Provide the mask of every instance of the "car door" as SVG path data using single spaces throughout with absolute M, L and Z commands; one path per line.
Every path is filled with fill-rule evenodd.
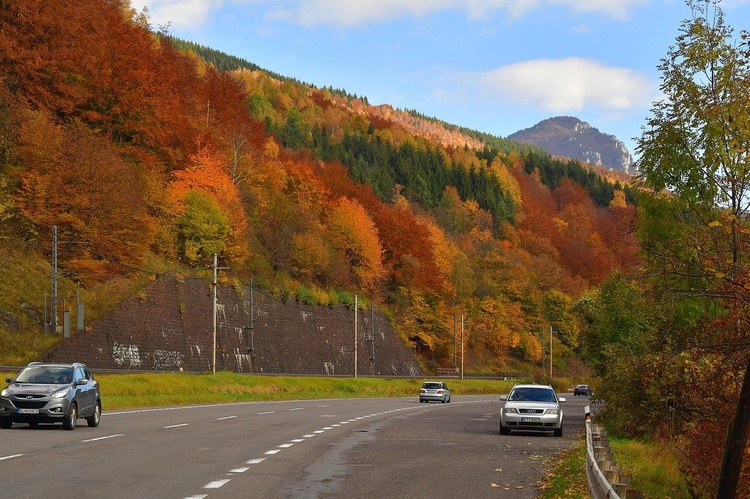
M 95 391 L 93 388 L 93 380 L 87 377 L 86 370 L 81 366 L 76 366 L 74 374 L 76 395 L 76 400 L 78 404 L 79 414 L 83 417 L 91 415 L 95 401 Z M 79 384 L 80 380 L 86 380 L 86 383 Z

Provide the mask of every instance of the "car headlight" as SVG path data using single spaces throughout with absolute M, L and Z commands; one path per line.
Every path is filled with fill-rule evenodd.
M 0 396 L 4 397 L 8 397 L 9 395 L 9 393 L 7 389 L 2 389 L 2 391 L 0 391 Z
M 505 413 L 507 414 L 511 414 L 511 413 L 515 414 L 519 413 L 518 412 L 517 408 L 504 408 Z
M 547 409 L 546 413 L 551 415 L 555 415 L 559 414 L 559 409 Z
M 68 387 L 55 392 L 50 395 L 51 398 L 63 398 L 69 393 L 70 389 L 69 387 Z

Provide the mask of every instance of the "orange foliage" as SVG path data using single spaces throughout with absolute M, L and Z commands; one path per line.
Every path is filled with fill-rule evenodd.
M 343 197 L 331 208 L 328 219 L 328 225 L 335 245 L 349 264 L 358 284 L 366 289 L 373 290 L 385 272 L 382 262 L 382 255 L 383 251 L 377 236 L 378 232 L 372 220 L 358 202 L 349 198 Z

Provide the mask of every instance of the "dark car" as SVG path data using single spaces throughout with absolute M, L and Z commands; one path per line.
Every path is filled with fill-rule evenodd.
M 34 362 L 22 369 L 15 378 L 6 378 L 7 385 L 0 393 L 0 428 L 5 429 L 11 428 L 14 423 L 26 423 L 33 426 L 43 423 L 61 423 L 64 429 L 73 431 L 79 418 L 85 418 L 89 426 L 94 427 L 99 425 L 101 414 L 101 399 L 99 385 L 86 365 L 80 363 L 64 364 L 53 364 Z
M 439 401 L 443 403 L 450 403 L 451 398 L 451 394 L 450 390 L 446 384 L 442 382 L 426 381 L 423 384 L 420 390 L 420 402 Z
M 591 387 L 590 389 L 589 385 L 584 384 L 580 384 L 575 386 L 573 392 L 575 397 L 576 396 L 590 396 L 592 392 Z

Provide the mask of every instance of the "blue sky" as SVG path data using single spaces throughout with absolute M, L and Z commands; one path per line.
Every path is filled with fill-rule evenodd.
M 131 5 L 139 11 L 146 7 L 153 26 L 170 24 L 170 34 L 237 56 L 277 73 L 320 87 L 329 86 L 368 98 L 371 104 L 389 104 L 400 109 L 413 109 L 443 121 L 503 137 L 553 116 L 574 116 L 623 141 L 632 153 L 654 100 L 659 98 L 660 73 L 656 68 L 679 33 L 680 23 L 692 14 L 684 0 L 131 0 Z M 737 38 L 742 29 L 750 29 L 750 0 L 725 0 L 720 3 L 727 24 L 734 28 Z

